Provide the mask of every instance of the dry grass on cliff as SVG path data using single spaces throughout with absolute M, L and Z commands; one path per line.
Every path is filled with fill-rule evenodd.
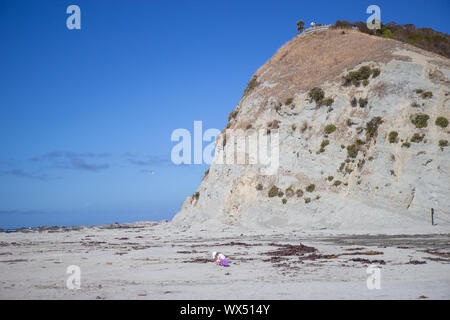
M 263 95 L 277 95 L 281 102 L 296 93 L 307 90 L 320 85 L 326 81 L 334 81 L 346 69 L 351 69 L 363 62 L 371 61 L 376 62 L 387 62 L 395 58 L 392 54 L 393 50 L 401 45 L 399 42 L 368 35 L 354 30 L 346 30 L 344 34 L 339 30 L 326 30 L 296 37 L 285 45 L 263 66 L 256 73 L 259 82 L 269 81 L 279 83 L 275 88 L 261 88 L 257 91 Z

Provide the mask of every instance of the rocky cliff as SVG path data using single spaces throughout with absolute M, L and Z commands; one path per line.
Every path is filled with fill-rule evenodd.
M 381 232 L 392 227 L 417 230 L 431 228 L 430 208 L 435 208 L 435 218 L 441 231 L 450 230 L 450 173 L 448 144 L 450 129 L 450 59 L 392 40 L 372 36 L 353 30 L 326 30 L 296 37 L 281 48 L 251 79 L 242 99 L 230 116 L 227 129 L 241 129 L 245 132 L 263 129 L 267 136 L 279 133 L 279 167 L 275 175 L 262 175 L 259 166 L 247 164 L 220 164 L 217 157 L 227 143 L 221 139 L 226 131 L 217 139 L 215 158 L 196 193 L 186 199 L 180 211 L 172 221 L 177 225 L 212 225 L 220 223 L 250 227 L 277 227 L 315 229 L 330 228 L 340 230 L 369 230 Z

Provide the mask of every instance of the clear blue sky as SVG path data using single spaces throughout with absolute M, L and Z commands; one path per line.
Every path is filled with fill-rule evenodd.
M 429 27 L 449 34 L 450 1 L 289 1 L 275 0 L 241 1 L 73 0 L 33 1 L 25 0 L 1 0 L 0 9 L 0 227 L 7 228 L 22 226 L 96 224 L 142 220 L 172 219 L 186 197 L 196 191 L 207 165 L 174 166 L 170 161 L 170 152 L 175 143 L 170 141 L 171 132 L 177 128 L 193 129 L 193 120 L 203 120 L 203 128 L 224 128 L 228 115 L 236 106 L 248 81 L 254 72 L 296 33 L 296 20 L 332 23 L 339 19 L 354 21 L 367 19 L 366 9 L 369 4 L 380 5 L 382 22 L 412 23 L 420 27 Z M 67 30 L 66 25 L 66 7 L 76 3 L 81 9 L 81 30 Z

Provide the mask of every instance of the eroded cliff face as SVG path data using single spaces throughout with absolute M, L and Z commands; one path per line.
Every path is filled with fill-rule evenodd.
M 262 175 L 259 165 L 219 165 L 218 156 L 224 145 L 223 141 L 217 142 L 215 159 L 195 195 L 188 197 L 172 223 L 179 225 L 212 224 L 221 223 L 251 227 L 278 227 L 311 229 L 332 228 L 340 230 L 366 230 L 381 231 L 392 226 L 403 228 L 431 226 L 430 209 L 434 207 L 439 218 L 440 227 L 450 229 L 450 182 L 449 147 L 444 146 L 450 137 L 450 126 L 437 125 L 436 118 L 450 119 L 450 60 L 440 56 L 394 41 L 371 36 L 355 31 L 328 30 L 302 36 L 298 36 L 284 46 L 262 67 L 256 72 L 236 109 L 230 115 L 227 128 L 246 131 L 263 129 L 268 136 L 279 133 L 279 167 L 276 175 Z M 314 87 L 316 95 L 310 97 Z

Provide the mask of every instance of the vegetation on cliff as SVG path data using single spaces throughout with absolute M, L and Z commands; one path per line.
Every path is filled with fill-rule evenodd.
M 365 22 L 358 21 L 353 23 L 343 20 L 338 20 L 332 28 L 348 28 L 357 27 L 361 32 L 373 35 L 396 40 L 407 43 L 425 50 L 437 53 L 450 59 L 450 35 L 439 32 L 429 28 L 417 28 L 412 24 L 399 25 L 394 22 L 386 23 L 388 24 L 381 24 L 381 29 L 376 30 L 372 30 L 368 28 Z

